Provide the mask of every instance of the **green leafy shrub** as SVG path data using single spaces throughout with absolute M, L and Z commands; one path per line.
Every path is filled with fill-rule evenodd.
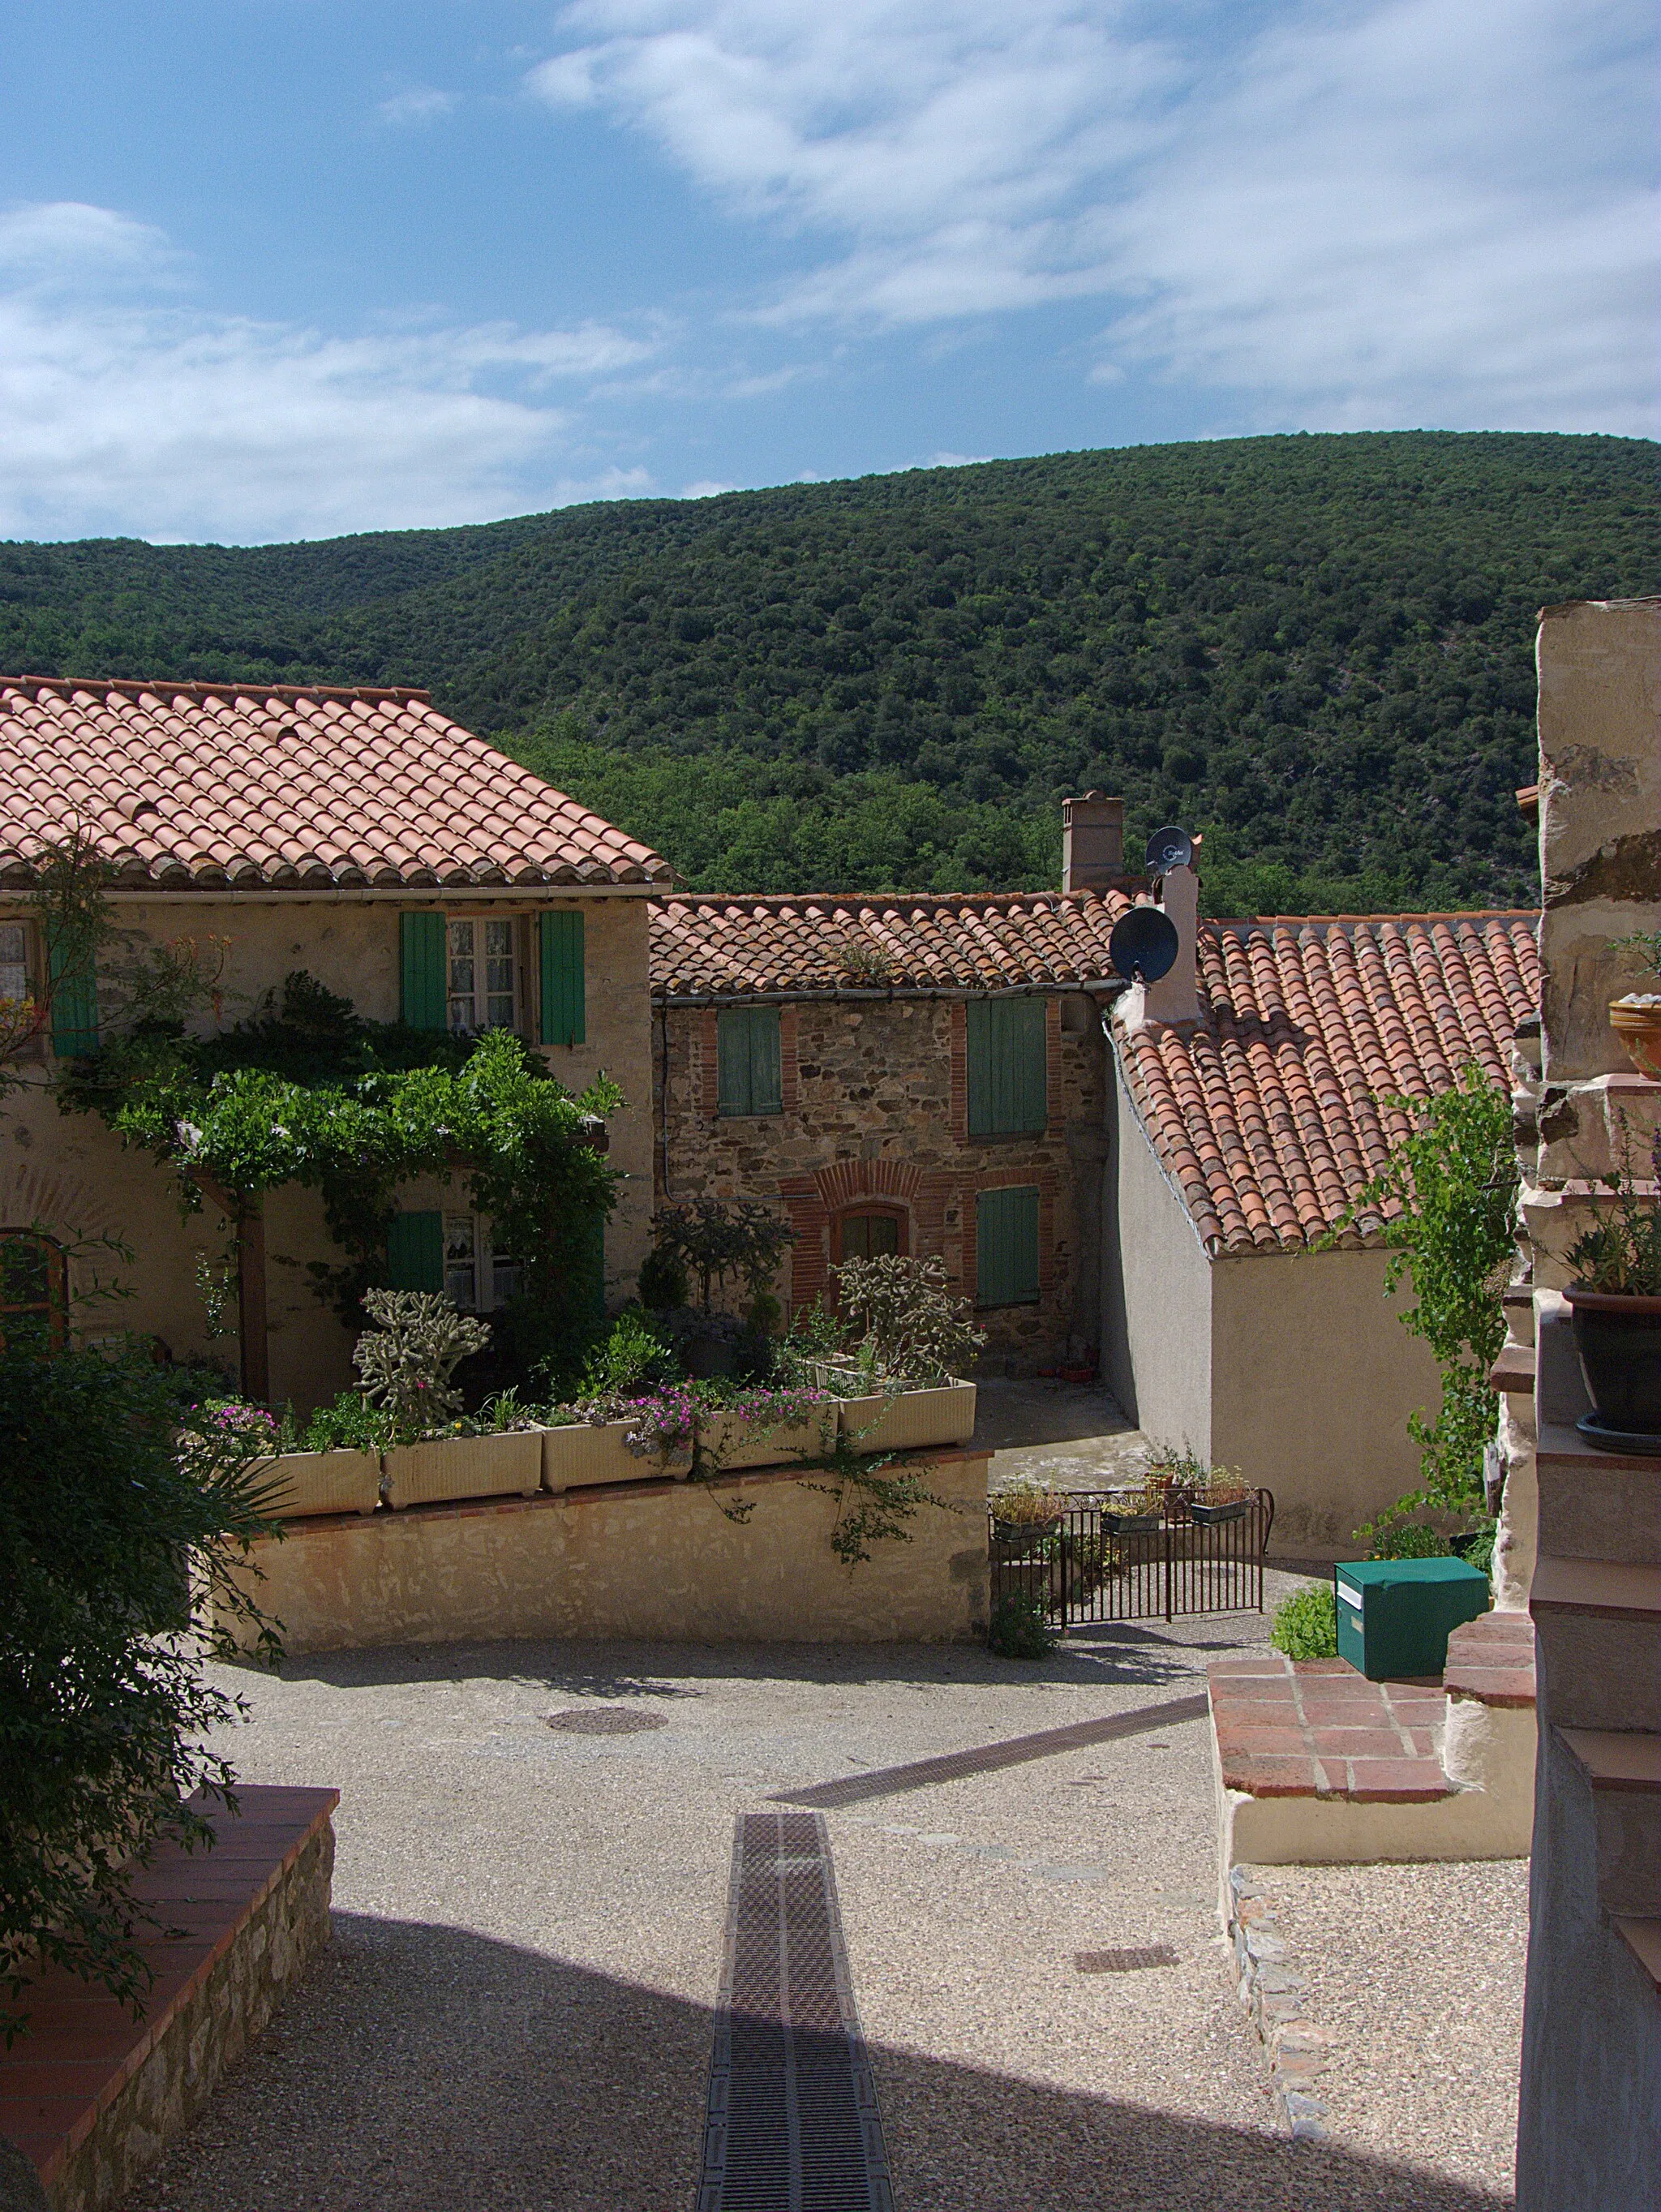
M 679 1380 L 679 1370 L 669 1344 L 640 1311 L 626 1308 L 591 1352 L 583 1376 L 579 1395 L 585 1400 L 640 1395 L 657 1386 Z
M 24 2023 L 27 1984 L 39 1959 L 91 1981 L 136 2010 L 153 1978 L 138 1946 L 156 1923 L 132 1894 L 132 1874 L 169 1838 L 193 1849 L 210 1844 L 213 1832 L 191 1796 L 233 1804 L 233 1773 L 223 1757 L 203 1747 L 209 1732 L 245 1716 L 245 1705 L 205 1680 L 202 1656 L 232 1657 L 242 1632 L 253 1628 L 264 1656 L 276 1656 L 275 1631 L 228 1571 L 255 1538 L 273 1532 L 271 1487 L 258 1469 L 275 1445 L 276 1425 L 259 1409 L 210 1403 L 180 1413 L 174 1381 L 139 1348 L 117 1355 L 11 1346 L 0 1356 L 0 2032 L 9 2041 Z M 191 1587 L 216 1599 L 217 1626 L 203 1615 L 190 1638 Z
M 1335 1595 L 1331 1583 L 1320 1582 L 1291 1594 L 1276 1609 L 1271 1629 L 1270 1644 L 1294 1661 L 1337 1656 L 1337 1626 Z
M 1018 1660 L 1037 1660 L 1046 1656 L 1056 1649 L 1059 1638 L 1049 1623 L 1048 1613 L 1041 1601 L 1028 1593 L 1015 1593 L 1001 1600 L 992 1611 L 987 1632 L 988 1648 L 997 1656 Z
M 1428 1523 L 1387 1513 L 1360 1533 L 1367 1540 L 1367 1558 L 1381 1559 L 1403 1559 L 1455 1556 L 1454 1541 Z

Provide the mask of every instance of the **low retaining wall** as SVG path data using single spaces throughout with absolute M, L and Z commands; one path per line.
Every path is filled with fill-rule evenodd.
M 290 1524 L 283 1537 L 254 1547 L 260 1605 L 283 1623 L 285 1649 L 292 1655 L 389 1644 L 528 1638 L 630 1638 L 702 1641 L 953 1641 L 981 1634 L 987 1617 L 987 1453 L 939 1452 L 886 1465 L 884 1478 L 912 1470 L 945 1504 L 916 1510 L 908 1540 L 876 1540 L 869 1560 L 850 1571 L 829 1548 L 838 1509 L 823 1472 L 781 1468 L 724 1479 L 716 1487 L 672 1480 L 407 1509 L 396 1514 L 323 1516 Z M 747 1508 L 741 1522 L 722 1511 Z
M 239 1790 L 239 1815 L 210 1814 L 219 1840 L 212 1850 L 189 1854 L 166 1845 L 134 1886 L 168 1931 L 140 1942 L 156 1975 L 142 2018 L 136 2021 L 96 1988 L 54 1971 L 26 1993 L 32 2031 L 0 2057 L 0 2130 L 33 2160 L 54 2212 L 103 2212 L 124 2201 L 166 2144 L 189 2126 L 209 2100 L 221 2074 L 263 2030 L 294 1983 L 328 1940 L 336 1790 L 247 1786 Z

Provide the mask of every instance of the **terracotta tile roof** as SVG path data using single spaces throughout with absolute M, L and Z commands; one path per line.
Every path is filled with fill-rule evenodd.
M 330 688 L 0 678 L 0 884 L 27 885 L 41 844 L 64 838 L 78 821 L 124 886 L 172 890 L 482 887 L 641 884 L 673 881 L 667 862 L 431 708 L 422 690 Z
M 1131 902 L 1119 891 L 1060 893 L 821 897 L 694 894 L 652 900 L 650 958 L 654 995 L 667 1000 L 807 994 L 882 989 L 962 992 L 1116 982 L 1106 956 L 1111 927 Z
M 1450 1087 L 1470 1060 L 1508 1086 L 1508 1048 L 1519 1018 L 1537 1011 L 1540 975 L 1532 914 L 1506 913 L 1201 922 L 1198 993 L 1206 1018 L 1191 1031 L 1161 1025 L 1118 1035 L 1131 1098 L 1151 1143 L 1210 1252 L 1243 1253 L 1306 1247 L 1329 1231 L 1411 1124 L 1377 1102 L 1391 1093 L 1424 1099 Z M 1346 1244 L 1368 1241 L 1347 1231 Z

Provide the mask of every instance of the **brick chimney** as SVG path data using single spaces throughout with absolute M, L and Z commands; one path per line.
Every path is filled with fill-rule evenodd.
M 1146 987 L 1141 1013 L 1143 1020 L 1175 1024 L 1196 1022 L 1201 1014 L 1197 994 L 1197 876 L 1192 866 L 1185 866 L 1167 870 L 1159 882 L 1160 904 L 1177 931 L 1179 950 L 1173 964 L 1165 975 Z
M 1088 890 L 1106 890 L 1124 875 L 1123 834 L 1125 805 L 1122 799 L 1095 790 L 1063 800 L 1064 853 L 1062 888 L 1064 893 Z

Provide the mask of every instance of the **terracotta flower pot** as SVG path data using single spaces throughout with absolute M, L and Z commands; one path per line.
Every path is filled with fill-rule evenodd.
M 1594 1415 L 1581 1425 L 1589 1440 L 1618 1448 L 1616 1439 L 1661 1440 L 1661 1297 L 1600 1293 L 1573 1285 L 1564 1293 L 1572 1310 L 1573 1334 Z
M 1611 1001 L 1609 1010 L 1610 1024 L 1637 1072 L 1652 1079 L 1661 1080 L 1661 998 L 1646 1001 L 1629 998 Z

